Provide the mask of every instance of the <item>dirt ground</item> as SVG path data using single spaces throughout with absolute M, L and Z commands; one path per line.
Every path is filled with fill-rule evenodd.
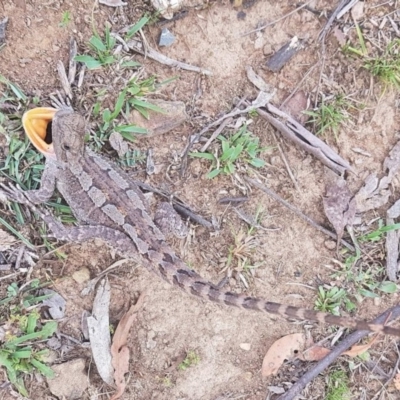
M 249 229 L 231 208 L 217 203 L 221 197 L 248 195 L 250 199 L 244 206 L 245 212 L 253 216 L 260 205 L 264 211 L 262 223 L 266 230 L 257 230 L 255 251 L 251 262 L 261 264 L 250 277 L 247 289 L 236 273 L 229 281 L 227 289 L 301 307 L 313 308 L 318 284 L 335 283 L 331 275 L 337 257 L 332 241 L 259 191 L 251 190 L 229 175 L 207 180 L 208 162 L 191 158 L 187 178 L 179 179 L 176 156 L 185 147 L 188 137 L 232 108 L 239 98 L 255 99 L 257 91 L 246 77 L 245 66 L 250 65 L 267 82 L 278 90 L 272 102 L 278 106 L 295 90 L 303 90 L 313 103 L 317 90 L 327 94 L 342 92 L 366 107 L 352 111 L 351 119 L 341 126 L 337 141 L 332 133 L 324 138 L 358 173 L 347 178 L 351 190 L 356 192 L 369 172 L 382 172 L 382 162 L 398 139 L 398 93 L 379 84 L 357 62 L 343 54 L 335 36 L 330 33 L 326 42 L 325 66 L 321 76 L 321 49 L 315 40 L 337 2 L 314 1 L 309 4 L 317 13 L 303 9 L 256 34 L 242 35 L 262 24 L 277 19 L 295 9 L 294 3 L 259 0 L 235 9 L 227 0 L 211 3 L 202 8 L 190 9 L 185 17 L 166 24 L 176 37 L 176 42 L 170 47 L 158 49 L 165 55 L 213 71 L 209 77 L 167 67 L 137 55 L 131 57 L 143 63 L 147 76 L 156 75 L 160 81 L 175 76 L 180 77 L 152 97 L 185 102 L 189 120 L 184 125 L 162 137 L 140 139 L 133 146 L 145 151 L 152 147 L 158 174 L 147 177 L 142 166 L 129 172 L 133 176 L 154 186 L 167 188 L 208 220 L 215 219 L 221 223 L 221 229 L 215 232 L 192 224 L 188 239 L 170 241 L 178 254 L 196 271 L 213 282 L 221 281 L 225 259 L 237 233 Z M 132 302 L 146 289 L 147 299 L 131 332 L 128 344 L 132 355 L 125 399 L 150 399 L 209 400 L 236 399 L 259 400 L 268 398 L 268 385 L 288 387 L 311 365 L 299 361 L 287 364 L 275 378 L 262 378 L 260 370 L 265 351 L 279 338 L 290 333 L 308 331 L 316 341 L 332 333 L 332 328 L 315 324 L 294 323 L 281 318 L 220 306 L 193 298 L 166 284 L 140 266 L 129 262 L 109 275 L 112 290 L 110 320 L 115 325 Z M 102 33 L 106 21 L 111 22 L 113 32 L 136 22 L 144 12 L 153 10 L 149 4 L 133 1 L 121 9 L 95 5 L 89 0 L 21 0 L 3 0 L 0 6 L 0 17 L 9 16 L 6 46 L 0 50 L 0 73 L 19 85 L 28 95 L 43 99 L 60 87 L 56 67 L 57 60 L 68 62 L 69 38 L 74 35 L 82 52 L 92 33 L 92 11 L 96 28 Z M 258 172 L 266 178 L 266 184 L 305 213 L 325 226 L 330 226 L 323 212 L 322 199 L 325 193 L 324 169 L 321 163 L 289 142 L 278 140 L 279 134 L 261 118 L 255 118 L 250 130 L 260 138 L 262 146 L 274 146 L 273 150 L 262 154 L 268 164 Z M 40 260 L 35 270 L 36 277 L 52 277 L 55 290 L 67 300 L 66 317 L 60 322 L 60 332 L 82 340 L 81 319 L 83 310 L 91 311 L 94 296 L 82 297 L 81 292 L 87 282 L 79 283 L 72 277 L 75 271 L 89 270 L 92 279 L 116 260 L 98 241 L 62 247 L 68 257 L 65 262 Z M 87 360 L 89 387 L 83 398 L 108 399 L 112 391 L 98 377 L 89 349 L 77 346 L 72 351 L 58 355 L 57 364 L 84 354 Z M 277 74 L 264 67 L 269 56 L 296 35 L 307 40 L 307 45 Z M 380 385 L 363 366 L 351 372 L 353 398 L 371 398 Z M 390 295 L 376 300 L 365 298 L 357 307 L 357 317 L 371 319 L 397 301 L 397 295 Z M 378 20 L 395 9 L 397 2 L 370 1 L 365 5 L 364 18 Z M 101 72 L 87 72 L 87 82 L 97 81 L 108 89 L 111 105 L 115 100 L 113 77 Z M 303 398 L 324 399 L 326 391 L 325 376 L 320 376 L 309 384 Z M 28 386 L 32 398 L 51 398 L 45 383 L 33 377 Z M 200 361 L 184 371 L 177 370 L 176 365 L 188 351 L 195 351 Z M 152 47 L 157 48 L 160 25 L 145 27 L 146 38 Z M 392 338 L 382 337 L 370 352 L 376 361 L 381 350 L 390 346 Z M 298 185 L 296 190 L 276 146 L 279 141 Z M 73 106 L 79 111 L 90 109 L 91 100 L 89 93 L 85 100 Z M 352 38 L 357 37 L 348 13 L 343 23 Z M 383 209 L 362 217 L 366 222 L 385 214 Z M 71 12 L 71 22 L 65 27 L 60 24 L 65 11 Z M 392 369 L 395 361 L 388 358 L 380 368 Z M 366 23 L 366 29 L 372 32 L 379 27 Z M 336 366 L 346 368 L 348 362 L 340 361 Z M 354 152 L 353 148 L 361 148 L 365 153 Z M 10 395 L 3 389 L 1 399 Z

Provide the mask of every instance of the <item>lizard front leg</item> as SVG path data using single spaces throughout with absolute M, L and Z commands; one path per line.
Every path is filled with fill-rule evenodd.
M 92 239 L 98 238 L 102 240 L 108 245 L 116 250 L 118 254 L 124 257 L 130 258 L 143 264 L 148 269 L 159 275 L 159 271 L 147 260 L 140 257 L 138 252 L 132 242 L 131 238 L 121 231 L 101 225 L 82 225 L 78 227 L 73 226 L 69 227 L 65 226 L 54 217 L 51 213 L 44 209 L 40 209 L 28 199 L 25 197 L 25 193 L 12 185 L 7 186 L 0 183 L 1 188 L 0 193 L 4 195 L 9 200 L 23 204 L 27 206 L 43 220 L 47 224 L 52 234 L 48 237 L 53 237 L 58 240 L 74 242 L 80 242 Z
M 57 167 L 56 163 L 52 160 L 47 159 L 43 173 L 41 179 L 40 185 L 40 189 L 36 190 L 30 190 L 24 191 L 24 195 L 31 203 L 36 204 L 40 204 L 49 201 L 54 192 L 56 183 L 56 175 Z M 17 200 L 13 200 L 20 203 L 27 204 Z M 4 188 L 4 184 L 0 186 Z

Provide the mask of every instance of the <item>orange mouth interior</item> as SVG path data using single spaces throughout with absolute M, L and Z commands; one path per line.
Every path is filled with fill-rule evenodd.
M 57 110 L 53 108 L 47 107 L 39 107 L 25 112 L 22 118 L 22 124 L 27 136 L 36 149 L 41 153 L 47 158 L 51 158 L 56 159 L 54 149 L 52 143 L 48 143 L 45 141 L 46 137 L 48 124 L 51 122 Z

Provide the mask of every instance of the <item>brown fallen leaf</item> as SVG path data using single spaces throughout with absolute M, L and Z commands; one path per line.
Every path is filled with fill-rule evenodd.
M 325 357 L 326 355 L 330 353 L 330 350 L 324 347 L 318 345 L 314 345 L 306 350 L 299 354 L 298 358 L 304 361 L 318 361 Z
M 308 116 L 304 113 L 308 108 L 309 103 L 308 98 L 304 90 L 299 90 L 288 100 L 282 108 L 283 111 L 289 114 L 302 125 L 306 123 Z
M 378 178 L 376 173 L 372 173 L 365 179 L 365 183 L 364 185 L 355 196 L 357 204 L 357 212 L 363 212 L 380 207 L 387 203 L 391 194 L 391 190 L 390 185 L 395 175 L 400 169 L 400 141 L 398 141 L 389 153 L 389 155 L 384 159 L 383 167 L 387 174 L 380 179 Z
M 343 32 L 339 27 L 340 26 L 335 26 L 335 27 L 332 32 L 334 37 L 336 38 L 340 46 L 344 46 L 346 43 L 346 38 Z
M 115 131 L 113 131 L 110 136 L 109 138 L 109 142 L 112 148 L 117 151 L 119 157 L 123 157 L 128 151 L 129 150 L 128 145 L 127 143 L 119 132 Z
M 330 180 L 326 188 L 326 195 L 323 199 L 323 203 L 325 214 L 333 226 L 338 236 L 337 243 L 339 244 L 342 238 L 346 225 L 352 226 L 356 211 L 356 202 L 349 189 L 345 180 L 341 178 L 336 178 L 336 181 Z
M 126 345 L 130 329 L 133 322 L 137 318 L 137 313 L 143 306 L 146 293 L 142 292 L 136 304 L 131 306 L 129 310 L 121 319 L 116 329 L 111 347 L 112 363 L 114 370 L 114 378 L 117 389 L 116 393 L 112 396 L 111 400 L 119 399 L 125 391 L 126 384 L 124 376 L 129 370 L 129 357 L 130 359 L 129 349 Z
M 357 205 L 357 212 L 364 212 L 368 211 L 372 209 L 379 208 L 387 203 L 391 194 L 390 186 L 390 182 L 387 176 L 385 176 L 379 180 L 376 173 L 371 173 L 365 180 L 364 185 L 355 196 Z
M 261 372 L 263 377 L 267 377 L 276 374 L 281 366 L 285 360 L 294 358 L 301 352 L 305 349 L 306 345 L 306 338 L 304 334 L 300 333 L 295 333 L 283 337 L 274 342 L 267 352 L 263 360 Z
M 347 355 L 351 357 L 356 357 L 368 350 L 373 344 L 376 340 L 378 336 L 377 334 L 369 343 L 362 345 L 356 345 L 351 347 L 350 350 L 347 351 L 342 354 Z

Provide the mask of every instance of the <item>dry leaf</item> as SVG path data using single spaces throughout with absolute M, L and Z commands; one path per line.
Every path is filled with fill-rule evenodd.
M 123 6 L 127 5 L 127 3 L 125 3 L 120 0 L 99 0 L 99 3 L 102 4 L 112 7 L 116 7 Z
M 351 357 L 356 357 L 365 352 L 371 347 L 376 340 L 379 335 L 375 335 L 375 337 L 368 343 L 364 345 L 356 345 L 351 347 L 350 350 L 347 351 L 342 354 L 347 355 Z
M 390 185 L 394 176 L 400 169 L 400 142 L 399 140 L 389 153 L 389 155 L 385 160 L 383 165 L 385 172 L 387 169 L 387 175 L 382 177 L 379 181 L 376 173 L 371 174 L 365 179 L 365 183 L 364 185 L 355 196 L 357 204 L 357 211 L 362 212 L 381 207 L 387 203 L 391 194 Z
M 0 251 L 4 251 L 8 250 L 11 246 L 13 244 L 17 241 L 15 237 L 9 234 L 5 231 L 1 229 L 0 230 Z
M 261 91 L 271 94 L 271 98 L 276 92 L 276 89 L 272 86 L 266 83 L 262 77 L 255 73 L 255 72 L 251 66 L 248 65 L 245 67 L 246 71 L 247 77 L 251 83 L 252 83 Z
M 337 26 L 336 25 L 332 32 L 334 36 L 334 38 L 335 36 L 340 46 L 344 46 L 346 43 L 346 38 L 342 30 Z
M 400 167 L 400 142 L 399 140 L 389 153 L 389 156 L 385 158 L 383 166 L 384 170 L 388 170 L 388 177 L 390 182 L 391 182 L 395 174 L 399 171 Z
M 304 125 L 309 117 L 303 112 L 308 109 L 308 99 L 306 94 L 303 90 L 299 90 L 288 100 L 282 108 L 283 111 L 289 114 L 300 123 Z
M 343 235 L 346 225 L 352 225 L 355 216 L 356 208 L 356 204 L 355 200 L 347 186 L 346 180 L 340 178 L 333 182 L 329 182 L 326 189 L 326 195 L 323 199 L 323 203 L 325 214 L 333 226 L 338 236 L 337 242 L 339 243 Z
M 117 151 L 119 157 L 123 157 L 128 151 L 129 150 L 128 145 L 120 133 L 116 131 L 113 131 L 110 136 L 109 138 L 109 142 L 112 148 Z
M 267 352 L 263 360 L 262 367 L 262 376 L 267 377 L 276 374 L 281 366 L 285 360 L 295 358 L 299 353 L 303 351 L 306 346 L 306 338 L 304 334 L 300 333 L 295 333 L 283 337 L 274 342 Z
M 89 332 L 89 336 L 93 357 L 99 374 L 103 380 L 110 385 L 112 385 L 114 380 L 113 375 L 112 360 L 110 350 L 111 340 L 109 326 L 109 315 L 110 293 L 111 289 L 107 277 L 100 282 L 93 305 L 92 316 L 88 317 L 87 321 Z
M 137 312 L 142 308 L 145 296 L 145 291 L 140 296 L 136 304 L 131 306 L 129 310 L 121 319 L 117 327 L 113 338 L 113 342 L 111 347 L 112 363 L 114 370 L 114 378 L 117 389 L 116 393 L 112 396 L 111 400 L 119 399 L 125 391 L 126 384 L 124 375 L 129 371 L 129 357 L 130 359 L 129 349 L 126 345 L 130 329 L 133 322 L 137 316 Z
M 360 1 L 356 3 L 351 10 L 351 15 L 353 19 L 357 21 L 358 20 L 362 19 L 364 16 L 364 2 Z
M 365 183 L 364 185 L 355 196 L 357 207 L 357 212 L 363 212 L 380 207 L 387 203 L 391 194 L 389 187 L 389 181 L 387 176 L 383 177 L 380 181 L 377 177 L 376 173 L 372 173 L 365 179 Z
M 321 346 L 316 345 L 307 349 L 298 356 L 298 358 L 304 361 L 318 361 L 325 357 L 326 355 L 330 353 L 330 350 L 326 348 Z
M 400 373 L 397 373 L 393 380 L 395 388 L 398 390 L 400 390 Z

